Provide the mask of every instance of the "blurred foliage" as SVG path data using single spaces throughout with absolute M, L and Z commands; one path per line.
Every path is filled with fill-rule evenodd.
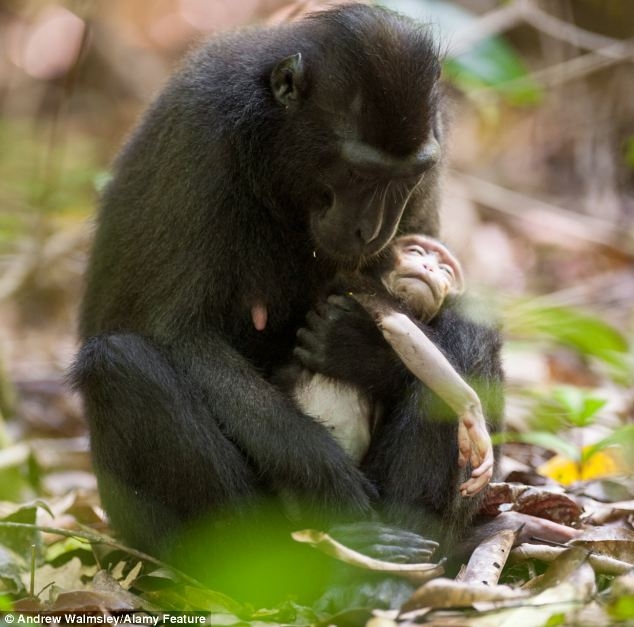
M 475 89 L 487 87 L 500 94 L 510 105 L 533 105 L 538 103 L 542 96 L 540 87 L 530 76 L 521 58 L 509 44 L 500 37 L 487 37 L 473 46 L 468 51 L 453 58 L 447 58 L 444 63 L 445 77 L 466 93 Z M 479 16 L 454 3 L 440 0 L 383 0 L 380 4 L 431 25 L 440 31 L 442 40 L 447 40 L 446 32 L 459 32 L 473 27 Z
M 615 599 L 613 603 L 609 605 L 608 610 L 609 613 L 612 618 L 620 623 L 627 621 L 630 625 L 629 621 L 634 620 L 634 595 L 623 595 L 616 599 Z
M 611 377 L 618 383 L 625 385 L 634 379 L 634 364 L 632 348 L 625 336 L 613 326 L 600 318 L 576 309 L 553 304 L 546 297 L 520 299 L 515 301 L 504 311 L 505 331 L 512 337 L 527 340 L 546 340 L 569 347 L 585 358 L 595 358 L 610 370 Z
M 525 389 L 521 394 L 530 401 L 527 431 L 522 433 L 511 432 L 500 435 L 497 441 L 530 443 L 558 453 L 563 457 L 554 461 L 548 469 L 550 476 L 564 483 L 601 474 L 602 464 L 608 474 L 621 474 L 634 470 L 634 466 L 619 464 L 613 456 L 599 454 L 611 447 L 617 447 L 624 452 L 623 458 L 630 461 L 634 458 L 634 425 L 628 424 L 615 427 L 610 434 L 588 445 L 578 436 L 571 436 L 570 429 L 582 430 L 595 424 L 609 401 L 601 396 L 601 391 L 572 385 L 551 384 L 547 389 Z M 552 305 L 545 299 L 517 300 L 507 309 L 507 330 L 511 336 L 541 341 L 543 351 L 550 345 L 561 345 L 573 350 L 584 360 L 600 362 L 614 385 L 629 386 L 632 380 L 632 345 L 625 336 L 611 325 L 596 316 L 571 308 Z M 576 470 L 576 474 L 572 474 L 571 468 Z
M 80 7 L 80 3 L 65 3 L 69 9 L 87 17 L 94 27 L 91 42 L 77 73 L 63 85 L 65 77 L 37 78 L 7 57 L 6 64 L 20 80 L 0 84 L 0 105 L 10 102 L 14 83 L 21 89 L 15 104 L 0 111 L 0 255 L 9 260 L 28 237 L 44 243 L 54 233 L 87 217 L 110 174 L 104 170 L 117 140 L 164 75 L 166 64 L 175 59 L 196 35 L 195 27 L 182 28 L 179 43 L 169 44 L 182 3 L 164 3 L 175 12 L 158 15 L 155 7 L 121 1 Z M 615 86 L 600 75 L 597 83 L 564 83 L 560 92 L 545 92 L 526 70 L 528 57 L 516 51 L 512 33 L 484 38 L 466 51 L 444 60 L 445 77 L 472 103 L 478 89 L 496 96 L 487 103 L 497 112 L 483 123 L 483 108 L 474 107 L 474 135 L 454 133 L 462 171 L 479 174 L 515 189 L 583 211 L 575 199 L 598 189 L 608 194 L 591 196 L 588 205 L 603 219 L 605 197 L 621 202 L 608 219 L 626 216 L 624 164 L 634 171 L 634 136 L 627 110 L 609 90 Z M 565 307 L 545 297 L 516 299 L 503 312 L 506 335 L 541 355 L 564 346 L 596 376 L 596 383 L 563 386 L 556 378 L 511 393 L 528 402 L 525 432 L 505 434 L 504 440 L 527 442 L 556 453 L 546 474 L 563 483 L 624 471 L 623 462 L 634 460 L 634 425 L 607 421 L 611 411 L 606 386 L 626 397 L 634 379 L 634 350 L 631 339 L 607 321 L 581 308 Z M 246 620 L 315 623 L 310 611 L 290 603 L 270 611 L 254 612 L 219 594 L 182 581 L 173 571 L 128 554 L 112 540 L 94 547 L 83 537 L 48 537 L 41 548 L 42 534 L 33 529 L 2 528 L 0 535 L 0 611 L 10 608 L 9 598 L 26 596 L 31 572 L 41 581 L 72 578 L 82 587 L 100 567 L 108 570 L 123 592 L 131 590 L 138 599 L 167 608 L 224 612 L 232 625 Z M 586 264 L 594 251 L 591 232 L 583 242 L 583 251 L 556 241 L 554 263 L 544 251 L 539 235 L 500 219 L 500 231 L 520 262 L 524 292 L 542 288 L 534 269 L 549 276 L 548 290 L 583 281 L 601 265 Z M 0 412 L 0 500 L 18 503 L 46 494 L 45 475 L 22 431 L 13 443 L 5 432 Z M 389 0 L 379 3 L 430 23 L 444 43 L 461 45 L 459 37 L 446 34 L 473 30 L 479 17 L 454 3 L 437 0 Z M 38 12 L 52 3 L 45 0 L 17 1 L 0 3 L 0 11 L 14 11 L 20 26 L 36 23 Z M 553 65 L 573 54 L 567 44 L 559 48 L 540 32 L 538 67 Z M 475 209 L 476 220 L 465 222 L 469 245 L 458 251 L 460 259 L 482 248 L 477 232 L 484 222 Z M 608 607 L 615 620 L 634 619 L 634 597 L 623 596 Z M 36 506 L 28 505 L 5 516 L 2 521 L 36 522 Z M 5 418 L 14 415 L 25 423 L 23 404 L 13 411 L 12 390 L 0 402 Z M 632 260 L 605 256 L 602 263 L 615 272 Z M 169 19 L 169 35 L 157 36 L 158 17 Z M 605 3 L 593 0 L 574 5 L 594 4 L 603 15 L 611 14 Z M 19 345 L 17 351 L 31 375 L 28 350 Z M 607 154 L 605 139 L 616 138 L 615 156 Z M 77 517 L 78 524 L 104 524 L 102 519 Z M 606 422 L 608 434 L 598 438 L 593 428 Z M 20 331 L 32 332 L 28 319 L 21 319 Z M 613 176 L 621 187 L 600 187 Z M 552 617 L 548 624 L 566 624 L 565 616 Z M 31 563 L 31 545 L 37 545 L 35 569 Z M 631 416 L 631 407 L 618 417 L 625 423 Z M 59 590 L 45 590 L 54 603 Z M 34 103 L 24 114 L 19 102 Z M 503 250 L 492 251 L 499 266 Z M 215 3 L 194 3 L 201 10 Z M 222 12 L 228 16 L 232 6 L 227 2 Z M 593 93 L 613 98 L 592 100 Z M 552 104 L 559 98 L 563 104 L 559 110 Z M 534 257 L 547 260 L 542 266 L 535 263 Z M 0 377 L 0 387 L 13 373 Z M 43 351 L 50 361 L 55 351 Z M 595 167 L 608 161 L 607 170 Z M 485 149 L 479 153 L 470 142 Z
M 24 235 L 32 234 L 34 225 L 44 218 L 55 218 L 58 228 L 66 221 L 74 222 L 85 218 L 91 213 L 95 198 L 95 181 L 101 162 L 97 138 L 69 129 L 64 130 L 63 141 L 46 142 L 50 136 L 45 129 L 36 130 L 33 121 L 15 119 L 5 120 L 0 119 L 0 145 L 11 147 L 0 151 L 0 171 L 2 178 L 0 185 L 0 200 L 3 210 L 0 214 L 0 251 Z

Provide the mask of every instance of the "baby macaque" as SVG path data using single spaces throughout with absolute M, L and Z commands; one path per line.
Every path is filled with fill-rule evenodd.
M 472 467 L 471 477 L 460 486 L 462 496 L 471 496 L 482 490 L 490 480 L 493 470 L 493 449 L 478 395 L 460 376 L 416 322 L 426 323 L 436 315 L 447 297 L 460 294 L 465 289 L 461 265 L 443 244 L 433 238 L 421 235 L 406 235 L 396 239 L 391 248 L 391 262 L 380 267 L 375 277 L 369 274 L 355 284 L 363 287 L 347 293 L 359 302 L 374 319 L 385 338 L 409 370 L 446 403 L 457 415 L 459 423 L 458 431 L 459 465 L 463 467 L 470 462 Z M 381 406 L 368 391 L 304 369 L 289 378 L 288 373 L 281 378 L 300 408 L 330 429 L 341 445 L 356 462 L 360 463 L 369 447 L 373 428 L 381 418 Z M 265 316 L 260 306 L 252 308 L 252 320 L 256 328 L 262 327 Z

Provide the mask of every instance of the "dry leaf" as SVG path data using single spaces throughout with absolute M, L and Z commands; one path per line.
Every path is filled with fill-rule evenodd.
M 341 544 L 332 538 L 327 533 L 316 530 L 308 529 L 291 533 L 294 540 L 303 543 L 307 543 L 324 553 L 348 564 L 364 569 L 403 577 L 415 582 L 423 582 L 443 574 L 445 570 L 441 564 L 426 563 L 420 564 L 400 564 L 374 559 L 353 550 Z
M 610 526 L 605 525 L 601 527 L 593 527 L 584 532 L 577 538 L 569 543 L 625 562 L 634 563 L 634 532 L 624 527 Z
M 496 585 L 518 534 L 517 530 L 506 529 L 496 533 L 482 542 L 473 552 L 465 569 L 461 574 L 460 581 L 467 583 L 480 583 L 490 586 Z
M 401 609 L 403 613 L 412 611 L 417 609 L 430 607 L 434 608 L 469 607 L 478 602 L 485 601 L 504 601 L 522 599 L 529 595 L 525 590 L 513 589 L 508 586 L 490 586 L 480 583 L 467 583 L 445 578 L 437 578 L 420 587 L 404 605 Z

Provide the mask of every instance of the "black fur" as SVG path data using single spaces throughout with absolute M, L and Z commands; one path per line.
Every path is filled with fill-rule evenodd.
M 308 318 L 308 329 L 300 332 L 296 354 L 304 366 L 328 376 L 351 384 L 368 393 L 383 409 L 383 416 L 372 436 L 370 448 L 361 465 L 363 471 L 379 489 L 383 520 L 444 542 L 447 551 L 464 535 L 478 511 L 484 492 L 472 498 L 461 498 L 458 487 L 470 473 L 470 468 L 458 468 L 457 421 L 454 412 L 415 378 L 384 340 L 374 321 L 360 305 L 350 297 L 344 300 L 321 302 Z M 439 313 L 428 324 L 416 323 L 442 351 L 454 367 L 478 393 L 490 431 L 495 432 L 500 428 L 503 410 L 503 375 L 500 356 L 501 340 L 495 326 L 475 321 L 463 303 L 449 298 Z M 374 286 L 375 307 L 382 311 L 406 310 L 381 287 Z M 372 282 L 358 281 L 358 293 L 370 293 Z M 338 283 L 341 293 L 348 291 Z
M 267 380 L 274 369 L 289 361 L 296 333 L 310 305 L 339 268 L 361 265 L 387 245 L 397 225 L 399 232 L 420 231 L 436 235 L 439 163 L 429 164 L 412 180 L 408 158 L 431 133 L 441 141 L 441 95 L 436 82 L 439 66 L 433 45 L 424 28 L 379 8 L 351 5 L 283 26 L 248 30 L 214 39 L 188 59 L 150 108 L 115 163 L 114 176 L 102 199 L 81 317 L 81 346 L 71 376 L 84 401 L 90 427 L 94 464 L 103 501 L 115 528 L 132 544 L 153 553 L 172 553 L 199 576 L 206 569 L 219 576 L 222 562 L 215 552 L 236 520 L 248 523 L 276 494 L 292 494 L 301 503 L 306 521 L 320 523 L 371 518 L 378 495 L 375 480 L 386 502 L 392 503 L 428 465 L 426 454 L 434 455 L 421 429 L 411 454 L 400 451 L 400 438 L 386 433 L 367 467 L 367 476 L 355 467 L 325 429 L 300 412 Z M 341 159 L 341 141 L 353 139 L 381 150 L 386 164 L 408 162 L 392 177 L 386 165 L 370 183 Z M 271 91 L 271 74 L 281 60 L 300 52 L 291 100 L 286 107 Z M 394 418 L 416 431 L 412 393 L 395 405 Z M 268 320 L 265 331 L 255 331 L 249 310 L 257 302 L 267 306 Z M 293 527 L 278 516 L 273 498 L 271 534 Z M 463 350 L 459 320 L 448 352 Z M 245 542 L 237 531 L 228 545 L 239 551 Z M 247 596 L 249 583 L 237 576 L 235 585 Z M 196 553 L 208 559 L 199 569 L 191 565 Z M 210 532 L 211 545 L 190 541 Z M 400 486 L 393 499 L 389 493 L 393 484 Z M 405 472 L 401 486 L 395 474 Z M 254 570 L 252 559 L 243 570 Z

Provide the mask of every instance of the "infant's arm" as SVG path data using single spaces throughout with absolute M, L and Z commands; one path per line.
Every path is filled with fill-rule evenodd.
M 459 423 L 458 435 L 459 465 L 464 466 L 470 461 L 473 469 L 472 476 L 459 487 L 463 496 L 471 496 L 484 488 L 492 477 L 494 457 L 492 445 L 478 395 L 459 375 L 443 354 L 416 324 L 405 314 L 398 312 L 378 313 L 378 325 L 387 341 L 399 356 L 408 369 L 445 402 L 458 415 Z

